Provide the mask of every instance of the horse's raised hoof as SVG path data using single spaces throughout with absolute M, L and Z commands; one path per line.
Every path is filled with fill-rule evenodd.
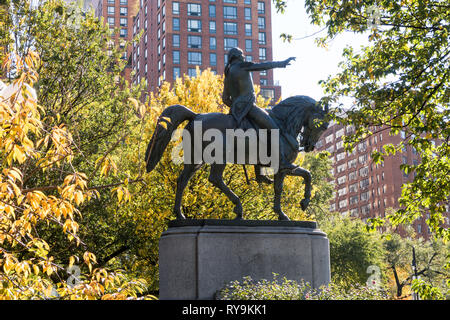
M 302 202 L 300 203 L 301 207 L 302 210 L 305 211 L 309 204 L 310 201 L 311 200 L 306 198 L 300 201 Z

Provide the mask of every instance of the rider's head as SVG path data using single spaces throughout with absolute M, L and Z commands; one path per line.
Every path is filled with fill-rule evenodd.
M 231 49 L 230 49 L 228 53 L 228 63 L 231 63 L 234 59 L 238 59 L 242 61 L 244 60 L 244 54 L 242 50 L 240 48 L 236 47 Z

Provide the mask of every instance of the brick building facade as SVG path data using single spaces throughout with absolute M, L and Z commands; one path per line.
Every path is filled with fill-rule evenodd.
M 94 9 L 97 16 L 104 18 L 104 22 L 109 25 L 111 31 L 118 29 L 118 32 L 114 32 L 113 37 L 114 41 L 110 43 L 111 48 L 113 46 L 125 48 L 126 42 L 133 40 L 133 21 L 139 10 L 139 0 L 92 0 L 92 6 Z M 126 52 L 122 58 L 128 62 L 123 72 L 123 76 L 131 83 L 131 61 L 132 47 L 131 45 L 126 48 Z
M 237 46 L 243 49 L 248 60 L 256 62 L 268 61 L 272 60 L 271 5 L 270 0 L 153 0 L 141 0 L 139 12 L 134 20 L 133 29 L 133 36 L 142 32 L 140 43 L 133 47 L 132 64 L 135 74 L 132 80 L 136 83 L 146 79 L 150 91 L 156 92 L 162 81 L 172 82 L 184 74 L 196 76 L 196 66 L 203 70 L 209 68 L 217 74 L 222 74 L 226 63 L 226 54 L 229 49 Z M 261 85 L 261 94 L 276 101 L 281 95 L 281 87 L 274 85 L 273 76 L 273 70 L 263 72 L 253 72 L 254 83 Z
M 375 164 L 371 159 L 371 153 L 375 150 L 380 151 L 385 144 L 397 144 L 406 138 L 404 132 L 394 136 L 389 135 L 388 130 L 372 128 L 373 134 L 361 143 L 350 153 L 344 150 L 343 136 L 352 132 L 353 126 L 344 127 L 337 124 L 330 124 L 329 128 L 323 133 L 316 146 L 317 151 L 329 151 L 333 166 L 332 173 L 334 177 L 335 189 L 335 196 L 330 205 L 330 210 L 360 218 L 364 221 L 372 217 L 384 217 L 387 208 L 399 208 L 398 200 L 401 195 L 401 189 L 403 184 L 414 179 L 413 173 L 407 174 L 400 170 L 400 164 L 412 164 L 416 165 L 420 163 L 420 157 L 414 149 L 406 143 L 402 152 L 388 157 L 380 164 Z M 413 226 L 418 236 L 428 239 L 430 235 L 424 216 L 414 222 Z M 448 211 L 446 224 L 448 224 Z M 404 233 L 400 228 L 399 233 Z

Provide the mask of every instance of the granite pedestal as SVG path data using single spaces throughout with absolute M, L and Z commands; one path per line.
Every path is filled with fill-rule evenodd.
M 159 246 L 160 299 L 168 299 L 203 300 L 214 299 L 215 293 L 231 281 L 240 280 L 245 276 L 250 276 L 253 280 L 265 279 L 269 280 L 273 279 L 273 273 L 277 273 L 280 278 L 285 277 L 290 280 L 300 281 L 302 278 L 316 288 L 330 282 L 329 242 L 325 234 L 317 228 L 316 223 L 311 221 L 265 221 L 245 220 L 241 221 L 227 220 L 208 220 L 193 220 L 171 221 L 168 228 L 161 236 Z

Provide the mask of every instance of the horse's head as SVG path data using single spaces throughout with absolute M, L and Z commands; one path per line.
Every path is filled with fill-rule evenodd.
M 280 127 L 293 136 L 301 135 L 300 147 L 302 147 L 305 152 L 313 151 L 316 143 L 322 134 L 328 127 L 328 123 L 325 122 L 328 111 L 328 105 L 322 107 L 320 103 L 309 97 L 300 95 L 290 97 L 282 101 L 271 109 L 269 113 L 278 123 Z
M 300 146 L 303 147 L 304 152 L 309 152 L 313 151 L 317 142 L 322 134 L 328 127 L 328 122 L 325 122 L 325 117 L 328 112 L 328 104 L 324 108 L 316 106 L 308 113 L 304 123 Z

